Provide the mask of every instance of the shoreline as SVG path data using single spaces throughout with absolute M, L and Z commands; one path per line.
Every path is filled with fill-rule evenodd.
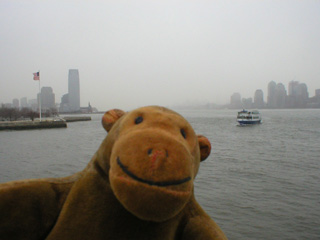
M 48 120 L 44 121 L 12 121 L 0 122 L 0 130 L 20 130 L 39 129 L 58 128 L 65 128 L 68 126 L 67 125 L 66 121 L 62 120 L 55 121 L 53 120 Z
M 0 131 L 3 130 L 26 130 L 39 129 L 60 128 L 66 128 L 67 126 L 67 122 L 88 121 L 92 121 L 91 117 L 87 116 L 66 116 L 55 120 L 53 119 L 47 119 L 40 122 L 39 119 L 38 119 L 34 121 L 29 120 L 13 121 L 0 121 Z
M 92 120 L 90 116 L 66 116 L 61 118 L 67 122 L 71 122 L 82 121 L 90 121 Z

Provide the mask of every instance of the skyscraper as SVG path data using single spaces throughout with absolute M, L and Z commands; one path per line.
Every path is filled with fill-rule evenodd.
M 305 83 L 301 83 L 300 85 L 299 83 L 298 92 L 298 96 L 300 96 L 303 101 L 307 101 L 309 97 L 308 91 L 307 89 L 307 85 Z
M 28 106 L 27 97 L 24 97 L 20 99 L 20 107 L 22 108 L 26 108 L 30 106 Z
M 275 108 L 276 106 L 276 83 L 273 81 L 271 81 L 268 85 L 268 93 L 267 104 L 269 108 Z
M 53 93 L 53 89 L 50 87 L 42 87 L 41 90 L 41 112 L 55 108 L 55 94 Z M 40 95 L 38 93 L 38 103 L 39 101 L 39 97 Z
M 68 94 L 69 102 L 68 100 L 69 107 L 69 111 L 80 111 L 80 91 L 79 74 L 78 69 L 71 69 L 69 70 L 68 83 Z
M 288 90 L 289 88 L 288 95 L 291 96 L 297 96 L 298 94 L 299 82 L 297 81 L 293 81 L 293 80 L 289 82 Z
M 297 81 L 292 81 L 290 82 L 289 83 L 289 96 L 288 101 L 289 107 L 302 108 L 306 107 L 309 96 L 307 88 L 307 85 L 304 83 L 300 83 Z
M 19 100 L 17 99 L 13 99 L 12 104 L 13 108 L 19 109 Z
M 230 107 L 233 108 L 242 108 L 241 97 L 240 93 L 233 93 L 233 94 L 230 99 Z
M 259 89 L 255 91 L 254 98 L 254 106 L 257 108 L 262 108 L 264 107 L 263 92 L 261 89 Z
M 285 108 L 286 106 L 287 93 L 285 87 L 282 83 L 278 83 L 276 86 L 276 107 L 279 108 Z

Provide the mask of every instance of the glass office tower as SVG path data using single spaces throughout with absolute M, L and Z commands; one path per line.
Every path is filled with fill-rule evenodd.
M 69 110 L 72 111 L 80 111 L 80 87 L 79 74 L 78 69 L 71 69 L 69 70 L 68 83 L 68 88 L 69 106 Z

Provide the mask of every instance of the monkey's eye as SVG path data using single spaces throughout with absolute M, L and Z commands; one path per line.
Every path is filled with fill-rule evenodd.
M 141 124 L 139 123 L 143 122 L 143 117 L 140 116 L 135 119 L 135 124 Z
M 184 139 L 185 138 L 186 140 L 186 133 L 184 129 L 181 129 L 180 132 Z

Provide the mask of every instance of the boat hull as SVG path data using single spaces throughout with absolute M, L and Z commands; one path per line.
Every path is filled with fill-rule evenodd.
M 242 120 L 237 120 L 240 125 L 249 125 L 260 124 L 261 122 L 261 120 L 254 121 Z

